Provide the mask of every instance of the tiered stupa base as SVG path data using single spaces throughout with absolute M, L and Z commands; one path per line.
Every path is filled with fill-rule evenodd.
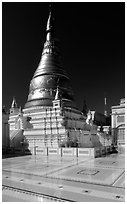
M 81 112 L 77 109 L 66 106 L 66 100 L 53 100 L 53 106 L 51 107 L 38 106 L 24 109 L 24 117 L 29 117 L 30 119 L 29 124 L 30 122 L 29 128 L 24 128 L 24 135 L 29 145 L 29 149 L 32 154 L 38 154 L 49 155 L 56 154 L 60 156 L 67 155 L 75 156 L 78 155 L 83 155 L 80 152 L 82 148 L 86 148 L 82 151 L 84 152 L 86 151 L 85 155 L 94 155 L 92 156 L 100 155 L 102 150 L 105 149 L 100 142 L 98 134 L 97 136 L 97 131 L 90 131 L 85 130 L 85 119 Z M 96 149 L 98 152 L 97 154 Z M 64 104 L 64 106 L 61 105 Z M 68 150 L 65 149 L 68 148 Z

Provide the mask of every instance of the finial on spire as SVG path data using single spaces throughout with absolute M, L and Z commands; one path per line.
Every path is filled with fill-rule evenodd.
M 49 15 L 51 13 L 52 5 L 50 2 L 49 7 Z
M 108 115 L 107 112 L 107 94 L 108 93 L 104 92 L 104 115 L 107 116 Z
M 13 95 L 13 99 L 12 103 L 11 108 L 17 108 L 17 104 L 14 96 Z
M 105 96 L 104 100 L 105 110 L 104 111 L 104 115 L 107 116 L 107 98 Z
M 52 30 L 53 26 L 53 21 L 51 9 L 51 3 L 49 6 L 49 15 L 47 23 L 47 27 L 46 31 L 49 32 Z
M 48 18 L 46 31 L 47 33 L 47 41 L 50 41 L 52 39 L 53 31 L 53 22 L 54 20 L 52 16 L 51 7 L 51 3 L 49 6 L 49 17 Z
M 56 95 L 55 96 L 55 100 L 58 100 L 59 98 L 59 89 L 57 85 Z

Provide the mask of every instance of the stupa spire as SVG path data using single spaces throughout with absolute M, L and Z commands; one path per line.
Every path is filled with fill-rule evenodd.
M 29 92 L 27 103 L 25 104 L 25 108 L 33 106 L 39 106 L 37 105 L 48 106 L 52 106 L 52 101 L 55 99 L 57 86 L 59 86 L 60 92 L 61 90 L 62 95 L 61 97 L 68 99 L 72 101 L 74 100 L 73 97 L 73 92 L 70 84 L 70 80 L 66 72 L 62 67 L 61 61 L 61 57 L 59 49 L 59 41 L 56 39 L 54 31 L 54 20 L 51 9 L 51 5 L 49 9 L 49 14 L 47 22 L 46 31 L 46 41 L 44 45 L 39 65 L 38 66 L 30 83 L 30 87 Z
M 66 73 L 62 68 L 61 61 L 61 57 L 59 49 L 59 44 L 55 37 L 54 30 L 54 19 L 52 14 L 51 7 L 49 11 L 49 16 L 47 21 L 46 34 L 46 42 L 44 44 L 43 50 L 40 62 L 38 67 L 36 71 L 35 72 L 34 77 L 37 77 L 39 75 L 53 73 L 57 74 L 61 74 L 68 78 Z
M 47 40 L 50 40 L 49 36 L 50 38 L 51 36 L 53 33 L 52 34 L 54 27 L 53 26 L 53 22 L 54 20 L 52 16 L 51 3 L 49 6 L 49 17 L 48 18 L 46 30 L 47 34 Z
M 12 103 L 11 108 L 17 108 L 17 104 L 14 96 L 13 95 L 13 99 Z
M 51 45 L 48 47 L 52 48 L 52 52 L 51 49 L 49 49 L 49 53 L 55 53 L 53 49 L 53 45 L 55 44 L 54 41 L 54 19 L 52 14 L 51 5 L 50 3 L 49 8 L 49 16 L 47 21 L 46 34 L 46 41 L 45 45 L 48 45 L 46 44 Z M 43 53 L 45 53 L 45 47 L 44 45 Z

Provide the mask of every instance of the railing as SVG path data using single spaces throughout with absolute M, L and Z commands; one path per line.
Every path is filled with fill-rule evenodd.
M 10 136 L 10 140 L 12 140 L 20 133 L 21 133 L 22 130 L 13 130 L 15 131 L 11 132 Z

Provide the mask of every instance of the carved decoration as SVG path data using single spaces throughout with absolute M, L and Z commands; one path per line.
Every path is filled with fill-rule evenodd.
M 82 170 L 78 172 L 77 173 L 77 174 L 88 175 L 93 176 L 97 174 L 98 172 L 99 174 L 99 170 L 93 169 L 86 169 L 88 168 Z

